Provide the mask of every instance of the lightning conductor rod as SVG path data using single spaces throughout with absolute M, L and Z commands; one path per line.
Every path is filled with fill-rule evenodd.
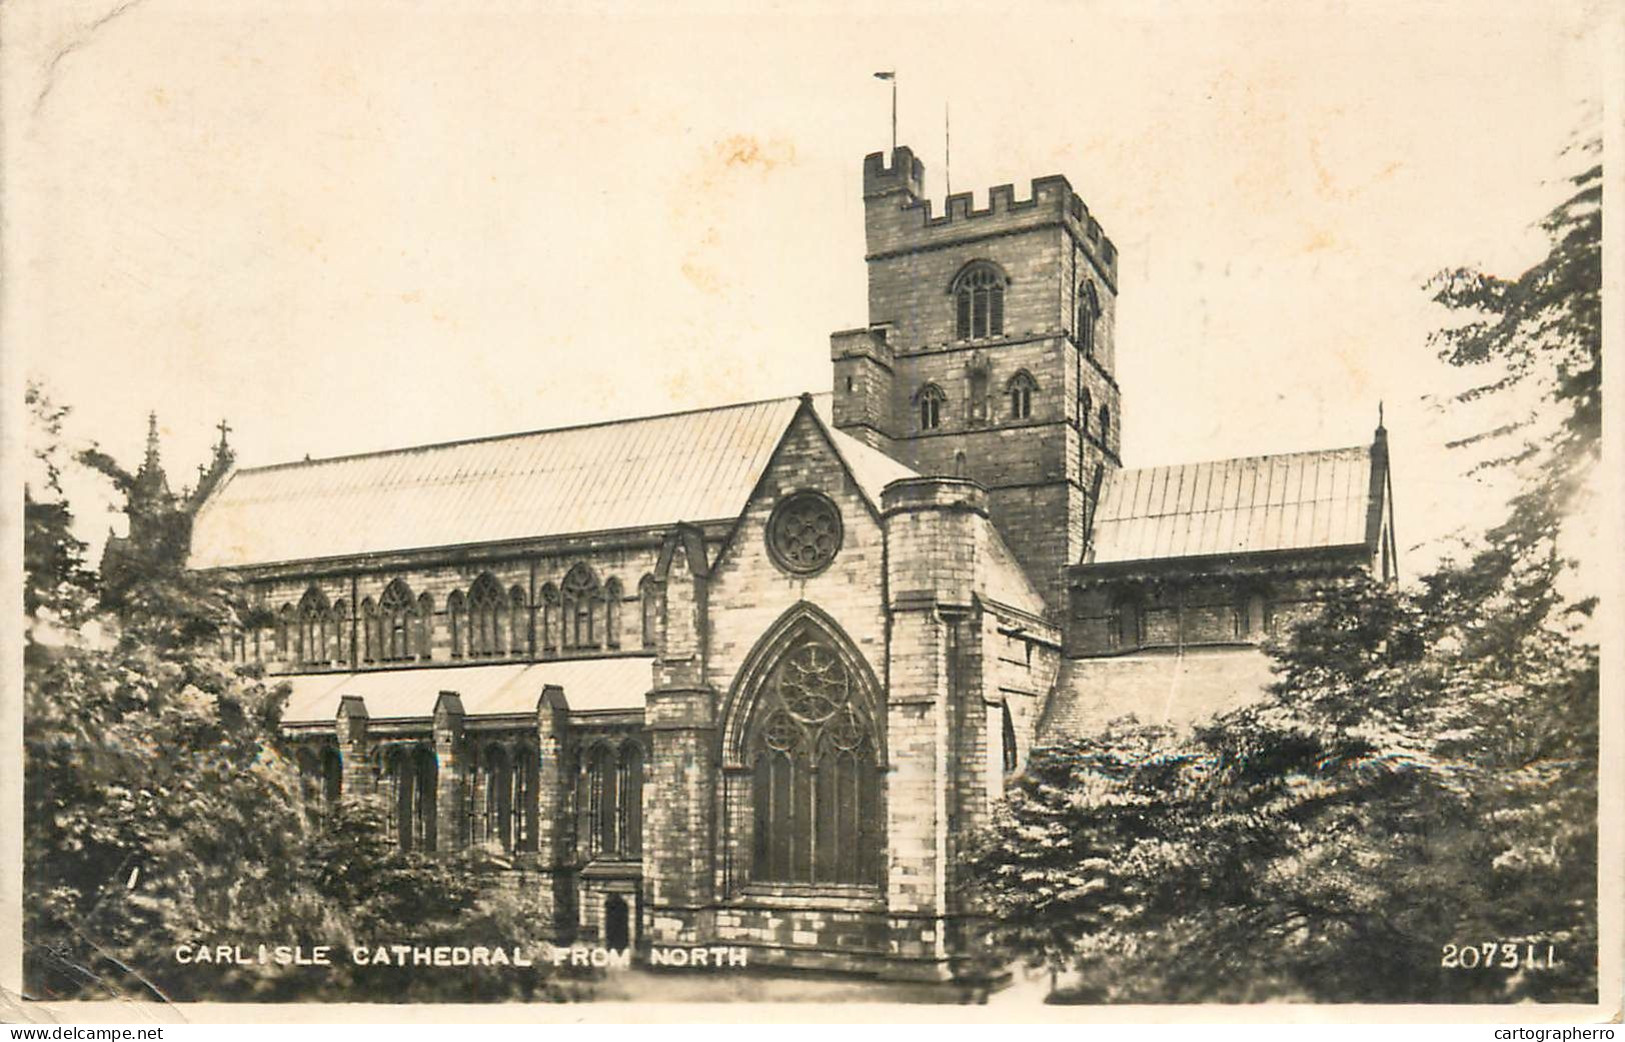
M 949 102 L 945 100 L 944 113 L 945 111 L 944 140 L 945 155 L 944 159 L 945 194 L 951 195 L 951 128 Z

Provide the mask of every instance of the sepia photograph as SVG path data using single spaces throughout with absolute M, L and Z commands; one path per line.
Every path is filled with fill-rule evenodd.
M 1135 1007 L 1193 1020 L 1445 1010 L 1465 1020 L 1617 1022 L 1620 1015 L 1620 445 L 1601 358 L 1617 324 L 1619 156 L 1621 12 L 1612 4 L 1374 3 L 686 4 L 63 0 L 0 9 L 6 578 L 22 603 L 4 655 L 7 947 L 0 1020 L 61 1023 L 115 1008 L 113 1019 L 292 1017 L 384 1022 L 422 1010 L 656 1018 L 673 1004 L 757 1004 L 762 1020 L 963 1005 L 990 1019 L 1088 1019 Z

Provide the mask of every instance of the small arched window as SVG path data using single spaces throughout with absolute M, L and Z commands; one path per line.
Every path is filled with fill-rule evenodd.
M 1109 407 L 1103 404 L 1100 408 L 1099 413 L 1099 439 L 1102 445 L 1107 444 L 1110 436 L 1111 413 Z
M 524 654 L 530 645 L 528 607 L 525 592 L 520 586 L 516 585 L 509 590 L 509 619 L 510 631 L 508 647 L 513 654 Z
M 947 396 L 937 385 L 928 383 L 916 393 L 916 402 L 918 413 L 918 425 L 921 430 L 934 430 L 939 428 Z
M 541 591 L 541 643 L 544 653 L 554 653 L 559 649 L 561 632 L 560 623 L 560 600 L 558 590 L 551 582 L 544 585 Z
M 330 636 L 331 660 L 337 663 L 346 663 L 349 658 L 348 648 L 349 638 L 348 632 L 349 610 L 347 603 L 343 599 L 335 601 L 330 612 Z
M 1092 409 L 1092 397 L 1087 387 L 1080 387 L 1079 398 L 1079 419 L 1080 431 L 1086 436 L 1089 432 L 1089 427 Z
M 330 607 L 326 598 L 318 588 L 311 586 L 302 597 L 299 607 L 298 629 L 296 636 L 296 658 L 302 665 L 323 665 L 329 661 L 328 654 L 330 650 L 328 635 Z
M 447 609 L 450 643 L 450 653 L 453 658 L 461 658 L 466 652 L 468 623 L 465 598 L 461 591 L 454 591 L 448 596 Z
M 400 579 L 394 579 L 386 588 L 380 599 L 379 611 L 380 625 L 379 660 L 387 662 L 408 661 L 412 656 L 411 637 L 415 621 L 412 617 L 415 601 L 406 583 Z
M 275 651 L 278 659 L 285 660 L 292 659 L 296 627 L 293 606 L 285 603 L 278 612 L 275 633 Z
M 435 638 L 435 615 L 432 597 L 427 592 L 418 597 L 415 621 L 414 652 L 420 660 L 429 661 L 433 656 L 433 649 Z
M 1016 770 L 1019 763 L 1019 752 L 1013 719 L 1008 703 L 1004 703 L 1002 707 L 1002 725 L 1001 730 L 1002 764 L 1004 773 L 1008 774 Z
M 506 596 L 491 573 L 484 573 L 475 582 L 470 590 L 468 605 L 470 638 L 469 654 L 474 657 L 486 657 L 501 654 L 507 613 Z
M 980 261 L 966 266 L 955 278 L 951 290 L 955 302 L 957 339 L 964 340 L 1003 336 L 1004 287 L 1008 281 L 1000 270 L 990 262 Z
M 371 597 L 363 599 L 361 610 L 362 661 L 369 663 L 377 661 L 381 653 L 379 642 L 377 609 Z
M 656 647 L 658 639 L 659 611 L 659 601 L 657 584 L 652 576 L 647 575 L 640 581 L 639 590 L 642 646 L 646 649 L 652 649 Z
M 1097 321 L 1100 315 L 1100 307 L 1098 295 L 1092 282 L 1085 280 L 1079 287 L 1077 295 L 1077 307 L 1076 324 L 1074 334 L 1079 350 L 1083 357 L 1093 357 L 1095 344 L 1095 334 Z
M 1036 382 L 1027 370 L 1020 370 L 1010 380 L 1007 386 L 1007 393 L 1010 405 L 1010 414 L 1012 419 L 1029 419 L 1032 414 L 1032 400 L 1037 387 Z
M 613 649 L 620 647 L 620 621 L 621 605 L 623 598 L 621 585 L 618 580 L 611 578 L 605 583 L 604 590 L 605 616 L 604 634 L 606 647 Z
M 598 613 L 601 596 L 598 580 L 590 568 L 579 562 L 566 575 L 563 581 L 562 600 L 563 644 L 566 648 L 592 648 L 598 645 L 599 618 Z

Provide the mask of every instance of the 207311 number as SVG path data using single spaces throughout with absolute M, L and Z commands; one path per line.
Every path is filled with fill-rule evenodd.
M 1546 970 L 1555 967 L 1555 946 L 1499 941 L 1489 941 L 1478 944 L 1442 944 L 1441 967 L 1449 969 L 1497 969 L 1510 971 L 1519 969 Z

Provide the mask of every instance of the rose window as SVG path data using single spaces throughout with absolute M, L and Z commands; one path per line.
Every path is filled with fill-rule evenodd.
M 777 562 L 788 571 L 805 574 L 819 571 L 831 561 L 841 546 L 843 531 L 840 515 L 834 503 L 816 492 L 797 492 L 781 502 L 769 519 L 767 537 L 769 549 Z

